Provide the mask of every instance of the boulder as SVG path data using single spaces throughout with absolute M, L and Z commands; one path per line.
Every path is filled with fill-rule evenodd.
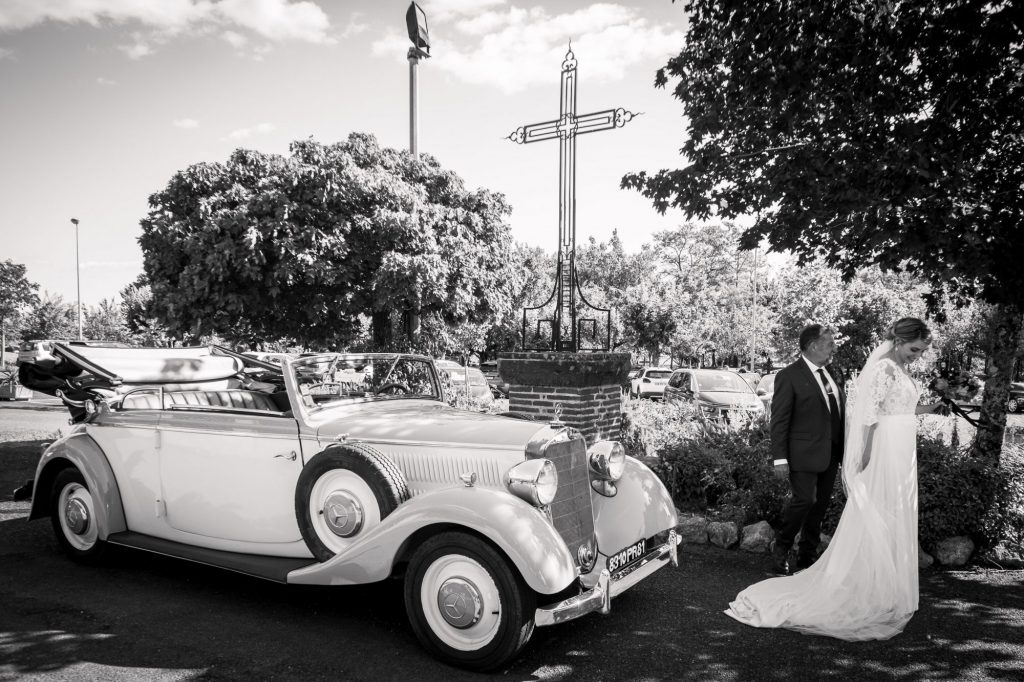
M 708 540 L 708 533 L 707 529 L 708 523 L 705 517 L 697 515 L 680 515 L 676 529 L 683 543 L 698 544 L 707 544 Z
M 975 548 L 974 544 L 967 536 L 956 536 L 943 539 L 936 543 L 933 549 L 934 558 L 940 564 L 947 566 L 961 566 L 965 565 L 973 553 Z
M 732 522 L 713 521 L 708 523 L 707 528 L 707 535 L 710 543 L 726 549 L 734 547 L 739 542 L 739 531 L 736 523 Z
M 766 553 L 770 551 L 771 545 L 774 539 L 774 532 L 770 525 L 765 521 L 760 522 L 744 526 L 741 533 L 740 550 L 756 553 Z

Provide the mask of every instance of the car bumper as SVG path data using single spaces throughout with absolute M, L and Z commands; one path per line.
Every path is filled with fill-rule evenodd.
M 642 560 L 612 576 L 606 569 L 601 571 L 597 584 L 593 588 L 575 596 L 552 605 L 536 609 L 535 622 L 537 627 L 552 625 L 572 620 L 596 611 L 606 614 L 611 611 L 611 600 L 649 576 L 669 562 L 674 567 L 678 566 L 677 548 L 681 539 L 674 530 L 669 533 L 668 542 L 650 552 Z

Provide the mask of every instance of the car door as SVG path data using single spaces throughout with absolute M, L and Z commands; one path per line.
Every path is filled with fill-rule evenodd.
M 176 405 L 163 412 L 159 427 L 160 453 L 160 472 L 164 509 L 168 526 L 175 531 L 224 540 L 248 543 L 289 543 L 301 541 L 294 510 L 295 485 L 303 463 L 295 418 L 278 413 L 258 413 L 206 408 L 190 409 Z
M 666 386 L 664 395 L 666 403 L 678 402 L 680 400 L 683 386 L 688 384 L 687 372 L 678 369 L 670 378 Z

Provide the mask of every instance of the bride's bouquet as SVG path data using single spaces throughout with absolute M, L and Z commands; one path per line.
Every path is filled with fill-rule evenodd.
M 977 396 L 982 386 L 980 380 L 965 370 L 937 369 L 932 374 L 928 388 L 932 392 L 955 413 L 976 427 L 979 423 L 969 417 L 958 403 L 969 402 Z

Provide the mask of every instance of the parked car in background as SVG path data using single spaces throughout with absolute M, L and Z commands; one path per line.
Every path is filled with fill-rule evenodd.
M 1014 413 L 1024 411 L 1024 382 L 1011 382 L 1010 393 L 1007 404 L 1007 412 Z
M 58 363 L 22 367 L 31 388 L 62 398 L 72 415 L 73 428 L 43 451 L 32 484 L 23 492 L 31 497 L 30 520 L 49 517 L 58 545 L 74 562 L 98 563 L 111 544 L 197 562 L 285 584 L 330 586 L 370 584 L 396 578 L 413 632 L 427 651 L 447 663 L 477 670 L 499 669 L 520 653 L 536 627 L 558 625 L 594 612 L 610 613 L 617 597 L 666 565 L 677 565 L 677 514 L 671 497 L 656 475 L 615 441 L 587 442 L 579 431 L 565 426 L 464 411 L 447 406 L 434 360 L 421 355 L 324 353 L 271 365 L 220 347 L 112 349 L 55 345 Z M 118 573 L 68 571 L 67 581 L 109 581 L 109 590 L 117 590 Z M 321 645 L 345 651 L 345 644 L 324 631 Z M 344 600 L 326 600 L 334 608 L 344 608 Z M 271 631 L 280 625 L 269 620 L 260 627 Z M 402 603 L 387 597 L 380 609 Z
M 762 376 L 756 387 L 755 392 L 760 399 L 765 409 L 766 416 L 770 416 L 771 403 L 773 398 L 776 373 L 772 373 Z
M 50 339 L 33 339 L 24 341 L 20 344 L 18 352 L 17 364 L 28 362 L 38 362 L 42 360 L 53 360 L 54 356 L 52 355 L 53 345 L 57 341 Z
M 665 390 L 665 400 L 669 403 L 680 403 L 692 406 L 698 418 L 717 426 L 734 427 L 763 417 L 766 410 L 756 393 L 737 373 L 727 370 L 705 369 L 681 369 L 674 372 Z
M 450 383 L 452 389 L 457 394 L 465 395 L 485 405 L 493 403 L 494 397 L 489 384 L 481 369 L 477 367 L 463 366 L 456 362 L 448 360 L 435 360 L 435 366 Z
M 622 384 L 622 394 L 631 394 L 631 390 L 632 380 L 641 372 L 643 368 L 639 366 L 635 366 L 630 369 Z
M 630 397 L 641 398 L 662 399 L 669 378 L 672 374 L 672 370 L 656 367 L 644 367 L 630 381 Z

